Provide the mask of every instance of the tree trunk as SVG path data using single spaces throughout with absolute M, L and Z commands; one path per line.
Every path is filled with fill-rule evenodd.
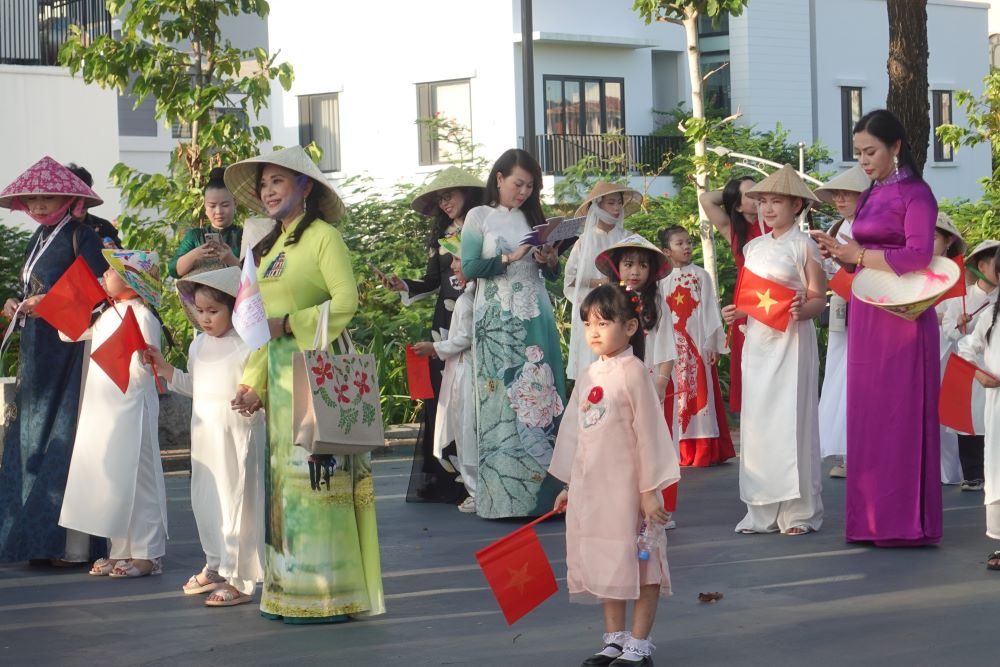
M 708 189 L 708 176 L 703 162 L 707 149 L 707 142 L 703 137 L 695 142 L 694 150 L 696 165 L 695 178 L 700 224 L 699 235 L 701 240 L 704 268 L 709 274 L 718 296 L 719 295 L 713 228 L 700 202 L 701 195 Z M 686 34 L 691 91 L 692 115 L 696 119 L 704 119 L 703 82 L 701 69 L 697 27 L 698 11 L 693 9 L 687 9 L 683 23 Z
M 915 163 L 921 171 L 926 161 L 930 130 L 927 71 L 928 53 L 926 0 L 888 0 L 889 52 L 887 66 L 889 81 L 887 108 L 899 118 L 905 128 Z

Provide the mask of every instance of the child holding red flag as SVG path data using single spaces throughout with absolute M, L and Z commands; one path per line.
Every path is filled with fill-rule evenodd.
M 759 308 L 750 308 L 742 363 L 744 385 L 748 388 L 742 394 L 741 429 L 740 493 L 748 509 L 746 517 L 736 526 L 736 531 L 744 534 L 782 532 L 787 535 L 802 535 L 822 527 L 823 507 L 821 497 L 818 416 L 818 348 L 813 320 L 825 307 L 826 282 L 819 250 L 813 241 L 798 226 L 795 219 L 810 203 L 818 201 L 792 167 L 786 165 L 752 188 L 749 195 L 758 199 L 758 213 L 773 231 L 746 244 L 744 284 L 747 276 L 757 276 L 781 289 L 795 291 L 788 310 L 787 329 L 773 328 L 776 316 L 774 300 L 758 290 Z M 725 306 L 722 318 L 730 325 L 743 314 L 734 306 Z
M 942 347 L 949 347 L 965 335 L 972 332 L 980 320 L 991 317 L 990 306 L 997 302 L 998 293 L 997 286 L 998 277 L 995 261 L 1000 242 L 993 240 L 985 240 L 975 247 L 965 261 L 968 271 L 977 279 L 967 286 L 966 296 L 947 299 L 936 307 L 943 312 L 941 321 Z M 973 415 L 974 433 L 956 433 L 958 454 L 961 466 L 961 491 L 982 491 L 984 484 L 984 430 L 985 394 L 981 386 L 973 384 Z
M 556 500 L 555 509 L 566 509 L 567 584 L 572 601 L 599 600 L 603 606 L 605 629 L 602 650 L 584 661 L 583 665 L 652 665 L 650 634 L 659 597 L 671 595 L 665 531 L 652 529 L 653 524 L 661 524 L 669 518 L 663 506 L 662 491 L 680 479 L 677 458 L 650 374 L 639 359 L 644 343 L 634 292 L 627 292 L 615 285 L 603 285 L 589 293 L 580 309 L 588 343 L 599 359 L 580 374 L 570 399 L 548 472 L 568 485 Z M 636 600 L 631 631 L 626 630 L 626 600 Z M 646 552 L 637 550 L 638 539 Z
M 105 289 L 116 305 L 104 311 L 81 338 L 93 340 L 93 353 L 89 364 L 75 443 L 59 522 L 63 527 L 110 539 L 110 557 L 96 560 L 89 573 L 96 576 L 133 577 L 161 574 L 167 527 L 166 499 L 157 432 L 159 401 L 153 371 L 134 353 L 150 345 L 159 347 L 161 325 L 153 310 L 159 303 L 160 276 L 158 254 L 127 250 L 103 250 L 110 267 L 104 274 Z
M 672 321 L 677 357 L 672 374 L 676 397 L 668 407 L 667 417 L 673 424 L 672 431 L 678 440 L 681 465 L 703 467 L 720 464 L 735 456 L 723 405 L 716 364 L 720 355 L 728 352 L 718 304 L 712 282 L 707 272 L 691 262 L 693 243 L 688 231 L 677 224 L 659 231 L 660 243 L 673 268 L 661 285 Z
M 993 342 L 999 309 L 995 300 L 985 311 L 985 316 L 977 319 L 973 333 L 958 341 L 958 353 L 965 359 L 981 366 L 987 373 L 976 371 L 975 378 L 984 390 L 984 427 L 985 437 L 984 466 L 984 484 L 986 512 L 986 535 L 1000 541 L 1000 390 L 1000 380 L 1000 344 Z M 1000 550 L 995 550 L 987 557 L 986 568 L 992 570 L 1000 570 Z M 995 258 L 995 271 L 1000 273 L 1000 253 Z
M 183 588 L 186 595 L 209 594 L 204 605 L 211 607 L 229 607 L 250 602 L 256 583 L 263 580 L 263 560 L 264 494 L 262 464 L 265 423 L 262 412 L 246 417 L 230 408 L 232 388 L 238 385 L 252 350 L 233 327 L 232 314 L 240 284 L 241 272 L 237 266 L 190 273 L 177 282 L 177 289 L 188 318 L 199 333 L 190 344 L 187 373 L 168 364 L 156 347 L 150 347 L 144 355 L 167 380 L 172 391 L 193 398 L 191 426 L 191 502 L 206 563 L 202 570 L 190 578 Z

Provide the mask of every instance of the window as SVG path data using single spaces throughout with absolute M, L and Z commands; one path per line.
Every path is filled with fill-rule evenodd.
M 545 133 L 554 135 L 571 134 L 590 135 L 625 132 L 623 95 L 624 79 L 612 78 L 557 76 L 544 76 Z
M 954 158 L 953 147 L 944 143 L 937 135 L 937 130 L 940 126 L 952 123 L 952 91 L 937 90 L 932 91 L 934 152 L 934 162 L 952 162 Z
M 841 87 L 842 125 L 842 161 L 856 161 L 853 142 L 853 129 L 855 125 L 862 117 L 862 89 L 858 87 Z
M 337 93 L 299 96 L 299 143 L 304 147 L 314 141 L 323 153 L 318 166 L 324 172 L 341 171 L 340 158 L 339 98 Z
M 421 83 L 416 86 L 418 120 L 432 120 L 436 121 L 431 123 L 418 122 L 419 165 L 430 165 L 451 162 L 458 162 L 471 157 L 463 154 L 463 149 L 468 150 L 472 140 L 471 127 L 471 87 L 469 79 Z
M 699 16 L 698 25 L 698 43 L 701 54 L 701 74 L 703 78 L 702 90 L 706 116 L 712 117 L 724 117 L 730 115 L 732 107 L 731 93 L 729 22 L 727 14 L 719 17 L 718 25 L 714 25 L 712 19 L 703 15 Z

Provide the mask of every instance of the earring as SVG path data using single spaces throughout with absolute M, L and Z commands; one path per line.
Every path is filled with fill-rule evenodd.
M 303 198 L 302 207 L 303 212 L 304 214 L 307 210 L 307 198 L 305 195 Z
M 899 163 L 898 156 L 894 155 L 893 158 L 894 170 L 894 174 L 898 176 L 899 170 Z

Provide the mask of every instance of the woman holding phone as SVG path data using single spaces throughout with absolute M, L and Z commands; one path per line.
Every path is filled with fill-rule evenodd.
M 467 212 L 482 203 L 485 184 L 473 174 L 458 167 L 450 167 L 439 172 L 431 182 L 419 190 L 410 207 L 416 212 L 433 220 L 426 242 L 428 261 L 422 279 L 401 279 L 395 275 L 387 276 L 370 263 L 370 267 L 387 288 L 400 292 L 402 303 L 406 306 L 436 293 L 437 299 L 431 324 L 431 340 L 438 341 L 447 339 L 456 300 L 461 292 L 454 280 L 451 268 L 452 255 L 439 252 L 439 239 L 460 234 Z M 434 432 L 438 396 L 444 365 L 444 361 L 431 356 L 429 360 L 431 380 L 435 398 L 424 401 L 422 426 L 414 452 L 414 459 L 406 501 L 411 502 L 434 502 L 457 503 L 467 496 L 465 487 L 456 481 L 457 471 L 446 470 L 433 454 Z M 471 505 L 463 502 L 464 511 L 471 511 Z M 445 459 L 453 446 L 445 449 Z
M 204 189 L 204 212 L 210 223 L 209 227 L 200 226 L 189 229 L 181 241 L 175 254 L 168 264 L 169 274 L 175 278 L 180 278 L 196 270 L 209 270 L 239 265 L 238 256 L 241 248 L 242 228 L 233 224 L 236 207 L 235 200 L 223 181 L 224 167 L 216 167 L 211 171 L 208 182 Z

